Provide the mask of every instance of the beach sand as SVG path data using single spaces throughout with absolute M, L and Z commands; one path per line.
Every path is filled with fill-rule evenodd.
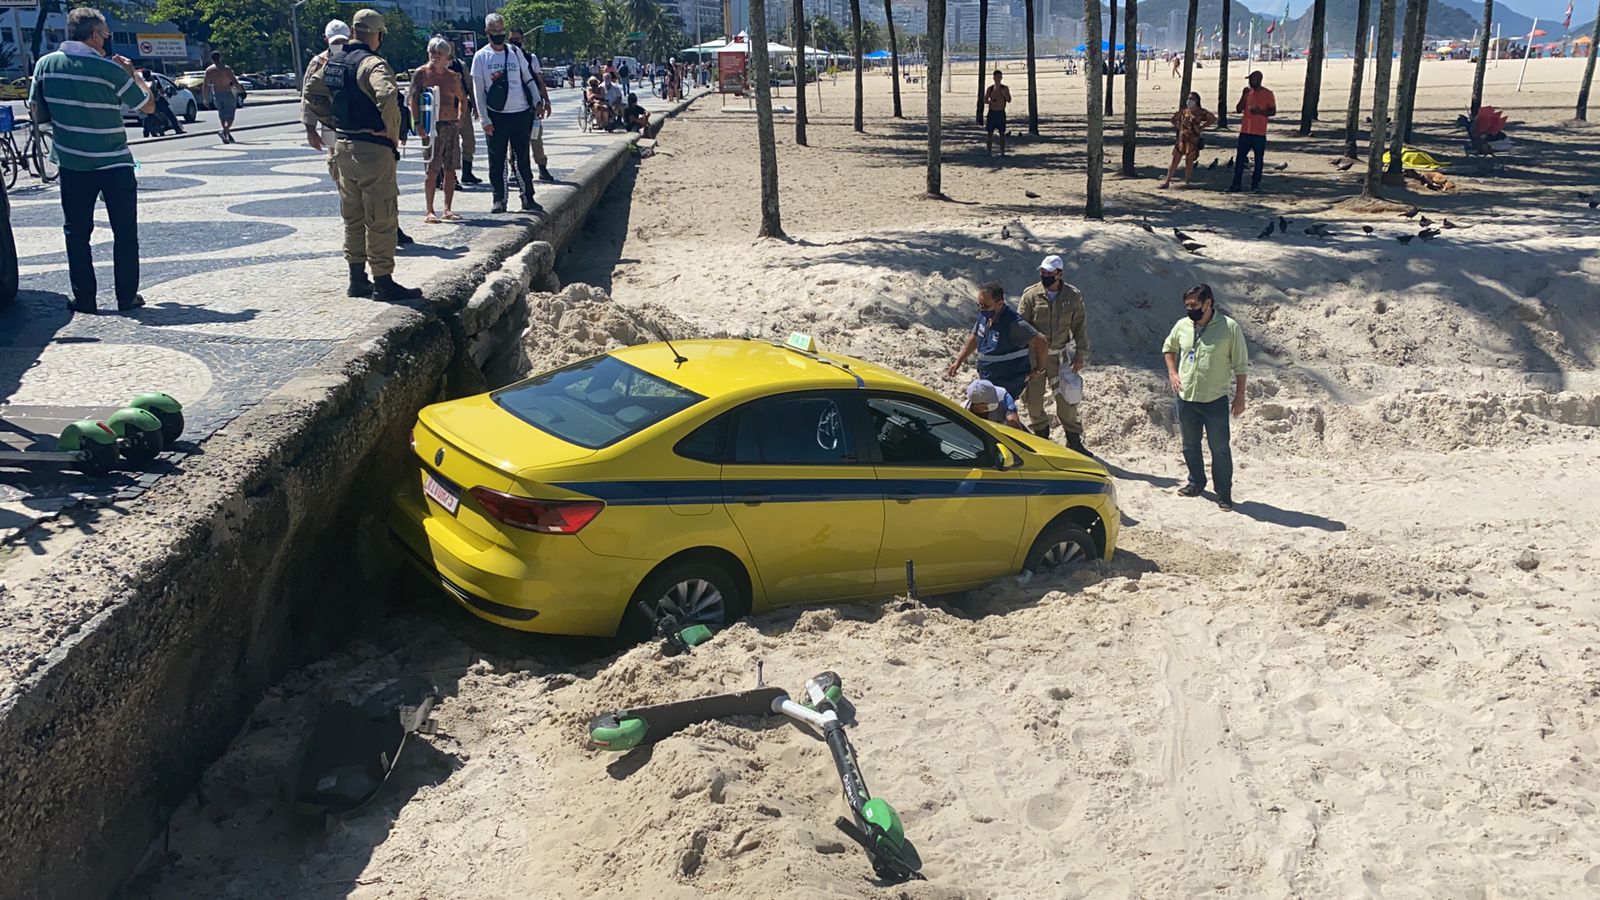
M 962 596 L 785 610 L 740 622 L 687 658 L 500 632 L 413 590 L 355 646 L 280 683 L 174 818 L 130 896 L 301 897 L 1574 897 L 1600 894 L 1600 487 L 1600 215 L 1576 198 L 1600 188 L 1595 127 L 1569 124 L 1578 61 L 1533 61 L 1521 95 L 1512 61 L 1491 70 L 1489 101 L 1511 111 L 1520 150 L 1505 175 L 1455 173 L 1456 193 L 1388 192 L 1463 227 L 1402 245 L 1415 220 L 1347 211 L 1356 175 L 1334 171 L 1348 63 L 1330 65 L 1325 120 L 1307 140 L 1274 126 L 1266 195 L 1224 196 L 1215 170 L 1193 191 L 1154 191 L 1167 140 L 1148 113 L 1139 180 L 1107 180 L 1107 220 L 1083 220 L 1081 116 L 1055 117 L 1004 161 L 987 159 L 970 119 L 947 133 L 946 202 L 923 201 L 920 130 L 886 125 L 888 81 L 869 77 L 868 136 L 850 133 L 848 81 L 827 87 L 806 149 L 779 119 L 785 241 L 758 240 L 754 119 L 705 98 L 663 131 L 659 153 L 622 178 L 562 264 L 563 281 L 589 283 L 540 300 L 525 345 L 534 370 L 646 335 L 645 320 L 683 336 L 814 334 L 823 348 L 887 364 L 952 394 L 965 384 L 942 375 L 972 315 L 976 284 L 995 278 L 1019 294 L 1045 253 L 1060 253 L 1086 297 L 1093 350 L 1082 408 L 1087 441 L 1117 477 L 1125 525 L 1115 559 L 1064 576 L 998 584 Z M 645 759 L 585 750 L 585 723 L 600 711 L 753 686 L 759 660 L 767 682 L 795 689 L 823 668 L 839 672 L 857 711 L 851 733 L 870 787 L 899 808 L 929 880 L 885 889 L 831 822 L 845 810 L 825 745 L 797 727 L 770 721 L 713 722 L 664 741 Z M 389 789 L 366 811 L 325 831 L 291 822 L 283 794 L 319 700 L 361 694 L 414 670 L 441 687 L 440 731 L 407 750 Z M 1237 511 L 1174 495 L 1184 473 L 1159 351 L 1187 285 L 1209 281 L 1252 345 L 1249 409 L 1234 425 Z M 1470 65 L 1427 63 L 1418 146 L 1453 157 L 1453 114 L 1465 107 Z M 1081 80 L 1049 76 L 1042 95 L 1052 109 L 1082 110 Z M 1284 111 L 1298 107 L 1297 67 L 1265 67 Z M 1175 227 L 1205 245 L 1197 255 L 1177 245 Z M 1256 236 L 1282 214 L 1287 232 Z

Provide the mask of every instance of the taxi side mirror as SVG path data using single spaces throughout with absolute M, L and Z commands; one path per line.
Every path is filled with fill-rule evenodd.
M 997 443 L 992 446 L 991 451 L 993 464 L 996 469 L 1000 471 L 1005 471 L 1013 466 L 1013 456 L 1003 444 Z

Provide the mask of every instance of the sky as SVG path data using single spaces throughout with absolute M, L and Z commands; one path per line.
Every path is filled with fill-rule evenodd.
M 1564 18 L 1568 0 L 1500 0 L 1514 10 L 1530 17 L 1537 16 L 1541 19 L 1559 21 Z M 1246 6 L 1253 11 L 1263 14 L 1281 15 L 1283 9 L 1282 0 L 1244 0 Z M 1583 22 L 1591 21 L 1595 12 L 1593 0 L 1576 0 L 1572 20 L 1575 26 Z M 1297 16 L 1311 6 L 1311 0 L 1289 0 L 1290 16 Z

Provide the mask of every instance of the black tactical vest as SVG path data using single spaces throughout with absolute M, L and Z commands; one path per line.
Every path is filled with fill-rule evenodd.
M 394 145 L 382 134 L 387 130 L 378 106 L 360 87 L 357 76 L 361 63 L 376 55 L 363 44 L 350 40 L 343 51 L 330 55 L 324 73 L 324 82 L 332 96 L 332 113 L 337 133 L 345 138 L 380 143 L 388 147 Z

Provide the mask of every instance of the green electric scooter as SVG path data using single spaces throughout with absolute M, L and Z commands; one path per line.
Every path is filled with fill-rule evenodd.
M 907 842 L 900 816 L 886 800 L 870 794 L 838 713 L 844 701 L 841 678 L 830 670 L 810 679 L 805 686 L 805 703 L 797 702 L 781 689 L 765 687 L 668 704 L 624 710 L 596 717 L 589 725 L 590 746 L 611 751 L 623 751 L 650 745 L 696 722 L 737 715 L 783 715 L 816 729 L 830 748 L 852 816 L 837 818 L 835 825 L 865 850 L 877 877 L 892 885 L 923 878 L 914 848 Z
M 138 466 L 150 462 L 177 441 L 183 432 L 184 422 L 181 403 L 165 393 L 150 392 L 137 395 L 128 404 L 102 419 L 82 419 L 65 425 L 57 438 L 55 451 L 20 450 L 10 449 L 0 450 L 0 467 L 23 468 L 68 469 L 91 475 L 105 474 L 115 467 L 119 455 Z M 34 437 L 36 430 L 51 425 L 41 422 L 0 423 L 0 429 Z

